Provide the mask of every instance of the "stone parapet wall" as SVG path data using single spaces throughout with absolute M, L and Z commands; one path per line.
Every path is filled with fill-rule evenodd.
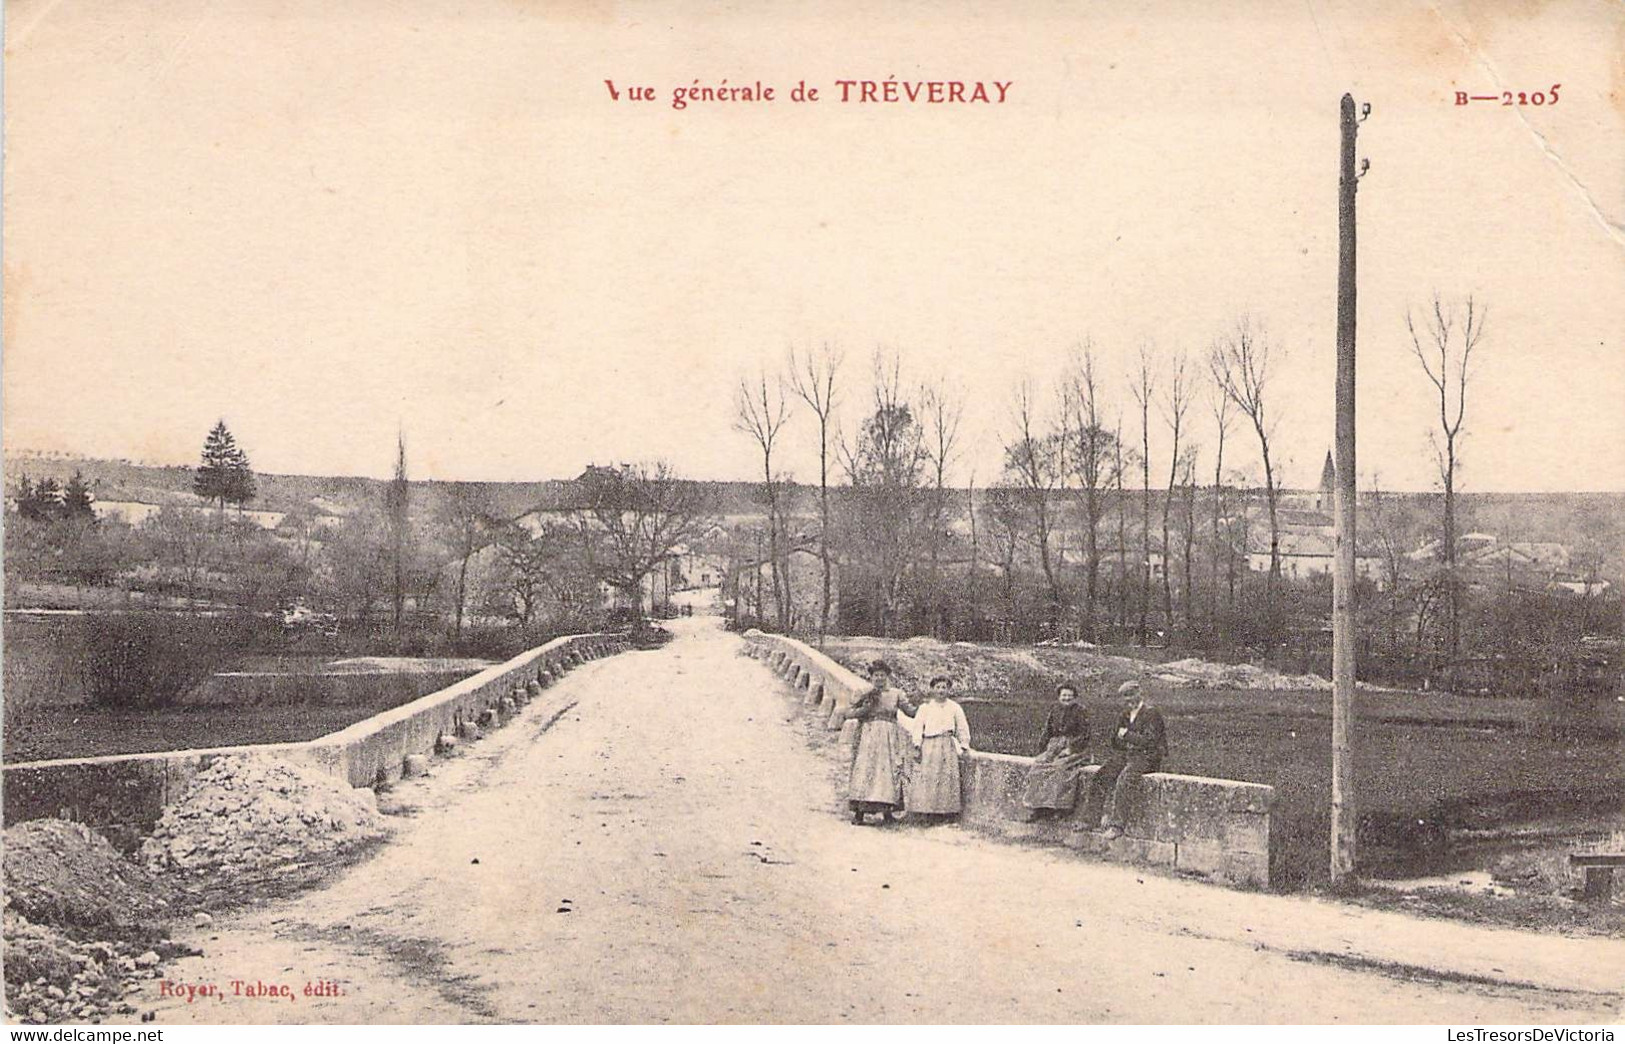
M 1035 821 L 1019 800 L 1032 758 L 976 751 L 963 757 L 963 823 L 979 830 L 1085 850 L 1113 860 L 1164 866 L 1240 887 L 1269 888 L 1274 853 L 1271 827 L 1274 787 L 1251 783 L 1165 773 L 1146 774 L 1119 838 L 1108 840 L 1088 830 L 1072 815 Z M 794 688 L 817 718 L 832 730 L 840 728 L 845 711 L 870 683 L 819 651 L 788 637 L 747 631 L 747 653 L 763 661 Z M 1081 799 L 1076 814 L 1092 818 L 1093 810 Z M 1086 778 L 1097 769 L 1085 768 Z
M 358 787 L 400 778 L 407 757 L 432 753 L 445 737 L 470 735 L 475 729 L 505 722 L 518 708 L 510 696 L 515 686 L 536 678 L 546 687 L 575 665 L 625 648 L 619 635 L 591 634 L 561 637 L 423 697 L 309 742 L 251 745 L 19 763 L 3 766 L 3 818 L 6 826 L 29 819 L 59 817 L 87 823 L 126 843 L 149 832 L 167 805 L 179 798 L 192 778 L 215 758 L 234 755 L 265 755 L 308 761 Z

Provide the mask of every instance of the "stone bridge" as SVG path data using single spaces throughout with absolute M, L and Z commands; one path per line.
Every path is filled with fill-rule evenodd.
M 101 831 L 127 850 L 156 823 L 164 808 L 182 795 L 191 779 L 217 757 L 239 754 L 267 754 L 310 762 L 358 787 L 398 780 L 423 758 L 444 747 L 447 737 L 467 738 L 477 731 L 507 722 L 527 699 L 526 684 L 534 679 L 546 690 L 575 666 L 625 647 L 619 635 L 564 636 L 408 703 L 312 741 L 51 760 L 3 766 L 3 824 L 53 816 L 81 822 Z
M 842 749 L 829 721 L 859 683 L 836 665 L 796 642 L 726 634 L 711 617 L 673 622 L 675 640 L 659 650 L 619 652 L 599 635 L 534 652 L 434 702 L 338 735 L 314 754 L 357 785 L 394 773 L 462 718 L 494 714 L 509 722 L 392 787 L 393 837 L 374 854 L 313 893 L 220 914 L 207 928 L 177 927 L 177 941 L 203 950 L 166 970 L 171 982 L 336 981 L 338 992 L 292 1003 L 229 999 L 203 1006 L 153 990 L 135 1001 L 162 1022 L 418 1023 L 507 1022 L 916 1022 L 1446 1022 L 1467 1025 L 1614 1021 L 1620 1014 L 1619 943 L 1431 920 L 1268 890 L 1269 790 L 1167 775 L 1150 781 L 1128 845 L 1102 854 L 1075 852 L 1011 819 L 1010 789 L 1022 760 L 975 755 L 966 778 L 969 812 L 963 825 L 856 828 L 844 813 Z M 501 707 L 510 674 L 536 671 L 565 648 L 577 663 L 529 707 Z M 8 813 L 21 772 L 7 769 Z M 1186 879 L 1198 873 L 1244 888 Z

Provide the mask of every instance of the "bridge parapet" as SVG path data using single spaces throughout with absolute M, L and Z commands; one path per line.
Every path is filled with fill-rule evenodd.
M 1087 851 L 1118 861 L 1164 866 L 1240 887 L 1269 888 L 1276 844 L 1271 828 L 1275 788 L 1261 784 L 1157 772 L 1143 777 L 1138 799 L 1130 803 L 1122 837 L 1108 841 L 1082 828 L 1073 815 L 1035 822 L 1020 801 L 1031 758 L 976 750 L 962 759 L 963 822 L 970 827 L 1003 836 L 1024 838 Z M 790 637 L 747 631 L 747 654 L 764 661 L 798 693 L 805 685 L 810 711 L 831 730 L 840 729 L 846 708 L 870 686 L 867 681 L 824 654 Z M 1092 812 L 1080 798 L 1078 814 Z M 1083 792 L 1097 767 L 1089 766 Z
M 575 664 L 626 648 L 621 636 L 610 634 L 563 636 L 420 698 L 311 741 L 252 745 L 28 762 L 3 766 L 3 820 L 6 824 L 56 815 L 110 831 L 126 844 L 151 830 L 166 806 L 181 797 L 191 779 L 218 756 L 264 754 L 307 761 L 359 787 L 401 778 L 407 758 L 434 753 L 443 737 L 464 735 L 476 729 L 480 721 L 502 724 L 517 711 L 514 688 L 534 680 L 546 688 Z
M 829 730 L 836 731 L 842 727 L 845 711 L 851 707 L 854 701 L 871 687 L 871 683 L 823 653 L 794 639 L 778 635 L 769 635 L 755 629 L 745 632 L 748 654 L 764 661 L 793 687 L 807 689 L 806 702 L 822 719 Z

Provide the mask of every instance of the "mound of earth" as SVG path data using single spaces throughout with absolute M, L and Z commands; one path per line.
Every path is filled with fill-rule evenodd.
M 34 1023 L 93 1022 L 113 1012 L 134 1011 L 123 999 L 137 979 L 157 975 L 163 956 L 173 956 L 175 945 L 164 940 L 161 922 L 170 916 L 172 897 L 163 882 L 119 854 L 106 839 L 79 824 L 49 819 L 20 823 L 4 831 L 4 973 L 8 1018 Z
M 947 675 L 960 692 L 995 695 L 1046 695 L 1059 680 L 1099 687 L 1103 692 L 1129 678 L 1148 678 L 1167 689 L 1330 690 L 1331 681 L 1313 674 L 1289 675 L 1255 665 L 1214 663 L 1195 657 L 1158 664 L 1123 656 L 1102 653 L 1083 646 L 1043 645 L 1029 649 L 966 643 L 945 643 L 925 636 L 900 640 L 859 637 L 832 639 L 825 649 L 848 667 L 859 670 L 874 658 L 886 658 L 904 687 L 924 689 L 932 676 Z
M 85 930 L 141 933 L 142 927 L 166 915 L 172 898 L 167 888 L 142 867 L 124 858 L 105 838 L 82 825 L 55 819 L 23 821 L 4 831 L 3 875 L 7 906 L 36 924 L 57 926 L 69 931 Z
M 926 637 L 898 640 L 858 637 L 828 640 L 825 649 L 834 659 L 861 675 L 868 663 L 877 658 L 887 660 L 898 683 L 910 690 L 924 690 L 935 675 L 948 676 L 959 693 L 1049 695 L 1055 684 L 1066 677 L 1080 683 L 1101 673 L 1105 670 L 1069 657 L 1061 664 L 1050 664 L 1030 649 L 949 643 Z
M 156 871 L 172 870 L 194 875 L 251 874 L 328 858 L 382 837 L 388 831 L 371 789 L 355 788 L 311 765 L 256 755 L 219 757 L 193 779 L 182 799 L 166 809 L 150 837 L 143 842 L 139 855 L 146 868 Z

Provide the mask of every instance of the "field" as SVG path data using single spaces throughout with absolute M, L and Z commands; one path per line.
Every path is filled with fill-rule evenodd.
M 6 706 L 4 729 L 4 762 L 13 763 L 36 760 L 314 739 L 447 686 L 472 672 L 464 670 L 448 673 L 426 672 L 331 675 L 294 674 L 252 677 L 230 687 L 239 699 L 162 708 L 121 709 L 90 704 Z M 213 679 L 210 686 L 218 692 L 229 679 Z M 295 687 L 300 692 L 297 702 L 288 697 Z
M 341 659 L 319 654 L 227 656 L 230 661 L 184 693 L 169 707 L 110 707 L 91 700 L 84 679 L 84 617 L 70 614 L 49 616 L 8 614 L 5 627 L 4 760 L 8 762 L 312 739 L 437 690 L 484 667 L 486 661 L 358 658 Z
M 1618 829 L 1625 806 L 1625 706 L 1611 702 L 1576 729 L 1552 720 L 1537 701 L 1394 692 L 1360 693 L 1356 770 L 1362 812 L 1361 869 L 1376 876 L 1417 876 L 1493 862 L 1497 847 L 1521 836 L 1569 837 Z M 1277 829 L 1283 848 L 1282 879 L 1286 888 L 1313 885 L 1323 881 L 1329 844 L 1330 694 L 1322 690 L 1161 688 L 1149 679 L 1146 690 L 1167 716 L 1171 746 L 1165 771 L 1265 783 L 1277 787 Z M 828 651 L 851 664 L 880 653 L 895 662 L 904 684 L 917 692 L 937 670 L 980 684 L 961 684 L 961 696 L 977 748 L 1032 755 L 1049 701 L 1050 678 L 1078 677 L 1098 737 L 1116 717 L 1115 685 L 1135 672 L 1116 659 L 1067 650 L 1010 649 L 857 639 L 830 641 Z

